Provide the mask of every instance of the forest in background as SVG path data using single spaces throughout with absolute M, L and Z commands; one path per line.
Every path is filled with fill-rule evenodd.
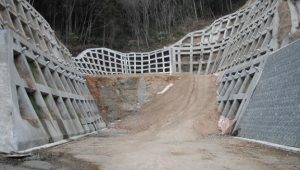
M 246 0 L 50 0 L 26 0 L 30 3 L 38 10 L 49 23 L 55 31 L 57 35 L 75 56 L 86 48 L 101 47 L 106 47 L 125 52 L 134 51 L 147 51 L 157 49 L 175 42 L 190 31 L 198 30 L 209 24 L 218 17 L 231 13 L 245 4 Z

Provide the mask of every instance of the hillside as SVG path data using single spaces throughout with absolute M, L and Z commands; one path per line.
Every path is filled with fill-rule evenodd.
M 244 4 L 246 0 L 235 1 L 229 0 L 168 0 L 164 1 L 148 0 L 105 0 L 101 1 L 91 0 L 54 0 L 50 1 L 42 0 L 38 1 L 28 0 L 46 19 L 73 54 L 75 56 L 85 49 L 95 47 L 107 47 L 122 51 L 147 51 L 152 50 L 166 46 L 177 41 L 184 35 L 192 31 L 199 30 L 213 22 L 216 18 L 233 12 Z

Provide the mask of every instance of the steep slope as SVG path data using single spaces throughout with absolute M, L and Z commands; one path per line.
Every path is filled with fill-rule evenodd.
M 197 134 L 205 135 L 217 132 L 216 125 L 218 117 L 217 111 L 216 92 L 215 77 L 211 76 L 196 76 L 186 75 L 180 77 L 168 91 L 161 95 L 158 94 L 154 99 L 143 107 L 138 115 L 130 115 L 117 126 L 134 132 L 146 130 L 151 132 L 160 131 L 161 135 L 170 135 L 170 137 L 175 136 L 184 140 L 185 140 L 185 137 L 192 138 L 197 137 Z M 185 135 L 180 137 L 177 135 Z

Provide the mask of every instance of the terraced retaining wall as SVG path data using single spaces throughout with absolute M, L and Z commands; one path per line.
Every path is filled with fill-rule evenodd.
M 269 56 L 265 64 L 260 80 L 255 89 L 247 107 L 240 118 L 236 129 L 239 129 L 239 136 L 254 139 L 300 148 L 300 66 L 300 59 L 299 55 L 300 51 L 300 40 L 290 45 Z
M 0 0 L 0 76 L 0 107 L 2 111 L 0 119 L 0 152 L 6 152 L 19 151 L 68 138 L 72 136 L 97 130 L 105 126 L 94 100 L 91 96 L 84 75 L 138 74 L 140 75 L 151 73 L 167 74 L 186 73 L 203 75 L 217 73 L 219 77 L 219 113 L 224 117 L 238 122 L 233 131 L 238 130 L 240 136 L 268 141 L 291 146 L 299 147 L 299 137 L 298 133 L 299 116 L 298 105 L 299 101 L 297 81 L 299 70 L 296 66 L 299 60 L 297 47 L 299 43 L 294 44 L 274 54 L 275 51 L 288 44 L 299 36 L 300 2 L 291 0 L 249 0 L 247 4 L 236 12 L 218 19 L 205 29 L 189 33 L 178 42 L 168 47 L 145 53 L 123 53 L 104 48 L 88 49 L 72 59 L 70 52 L 57 38 L 54 32 L 42 16 L 28 3 L 24 0 Z M 271 124 L 275 122 L 279 124 L 275 126 Z M 262 105 L 263 100 L 267 102 Z
M 56 37 L 53 31 L 49 25 L 35 9 L 25 1 L 21 0 L 17 1 L 13 0 L 0 0 L 0 70 L 1 79 L 0 82 L 0 108 L 1 112 L 0 117 L 0 152 L 8 153 L 15 152 L 42 145 L 55 142 L 75 136 L 95 131 L 105 127 L 95 102 L 90 93 L 82 73 L 78 71 L 73 63 L 69 52 Z

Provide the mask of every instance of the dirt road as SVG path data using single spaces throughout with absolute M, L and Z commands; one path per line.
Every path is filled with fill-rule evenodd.
M 62 152 L 70 154 L 77 158 L 90 162 L 98 166 L 103 170 L 188 170 L 211 169 L 295 169 L 300 169 L 300 156 L 286 152 L 277 150 L 235 139 L 231 137 L 219 137 L 216 127 L 218 117 L 217 110 L 216 91 L 215 78 L 210 76 L 181 76 L 167 92 L 161 95 L 157 95 L 153 100 L 142 108 L 140 113 L 128 117 L 111 125 L 113 128 L 102 131 L 99 135 L 81 140 L 67 145 L 61 146 L 51 149 L 51 152 Z

